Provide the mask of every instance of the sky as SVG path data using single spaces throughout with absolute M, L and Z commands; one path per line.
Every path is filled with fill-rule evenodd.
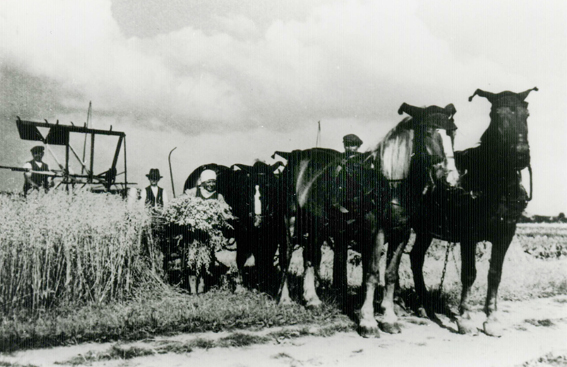
M 319 146 L 342 150 L 342 136 L 353 132 L 364 140 L 362 150 L 370 149 L 403 118 L 396 113 L 403 102 L 418 106 L 455 104 L 458 132 L 454 148 L 460 150 L 475 146 L 489 122 L 490 103 L 484 98 L 467 99 L 478 88 L 496 93 L 506 90 L 520 92 L 537 86 L 539 90 L 528 95 L 530 114 L 528 122 L 533 172 L 533 199 L 526 210 L 531 214 L 552 215 L 567 211 L 567 103 L 567 3 L 563 1 L 492 1 L 418 0 L 382 1 L 287 0 L 283 2 L 210 0 L 135 1 L 131 0 L 51 1 L 0 1 L 0 165 L 21 166 L 31 158 L 29 150 L 35 142 L 20 140 L 15 125 L 16 115 L 26 120 L 82 124 L 87 120 L 87 107 L 92 100 L 92 127 L 126 132 L 128 179 L 146 187 L 149 168 L 159 168 L 163 178 L 159 184 L 172 194 L 168 157 L 170 153 L 176 195 L 181 192 L 186 177 L 201 164 L 253 164 L 256 159 L 272 163 L 271 155 L 277 150 L 307 149 L 316 146 L 318 121 L 321 126 Z M 101 139 L 95 143 L 95 171 L 109 168 L 116 141 Z M 23 184 L 22 174 L 0 169 L 0 191 L 20 191 Z M 74 150 L 82 153 L 84 141 L 73 137 Z M 58 146 L 52 152 L 61 162 L 65 152 Z M 44 161 L 55 166 L 56 160 L 48 152 Z

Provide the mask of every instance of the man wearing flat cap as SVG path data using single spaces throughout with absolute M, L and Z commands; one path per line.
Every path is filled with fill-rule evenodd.
M 216 189 L 216 182 L 217 176 L 214 170 L 207 169 L 200 173 L 199 180 L 197 186 L 186 190 L 185 194 L 190 195 L 188 196 L 198 197 L 204 200 L 210 200 L 208 199 L 217 200 L 226 203 L 226 202 L 222 194 L 218 193 Z
M 347 159 L 354 155 L 358 154 L 358 149 L 359 149 L 363 142 L 357 135 L 353 134 L 348 134 L 343 137 L 343 143 L 345 150 L 345 155 Z
M 162 177 L 160 174 L 159 169 L 153 167 L 146 176 L 150 182 L 150 185 L 145 188 L 141 193 L 141 200 L 144 205 L 150 206 L 153 210 L 160 211 L 168 204 L 168 197 L 166 191 L 162 188 L 158 186 L 158 182 Z
M 36 146 L 31 149 L 33 159 L 24 164 L 23 168 L 27 169 L 31 172 L 25 172 L 24 175 L 24 188 L 23 186 L 24 195 L 27 195 L 30 191 L 44 189 L 46 193 L 54 184 L 51 178 L 47 175 L 42 174 L 38 172 L 45 172 L 49 171 L 49 166 L 45 163 L 41 161 L 44 155 L 44 146 Z
M 353 191 L 354 187 L 359 185 L 361 183 L 353 182 L 359 180 L 362 173 L 361 155 L 358 151 L 363 142 L 356 134 L 348 134 L 343 137 L 343 143 L 345 151 L 343 156 L 335 171 L 336 185 L 336 189 L 332 205 L 343 213 L 347 213 L 350 211 L 344 206 L 350 206 L 346 203 L 351 202 L 353 199 L 358 200 L 358 194 Z

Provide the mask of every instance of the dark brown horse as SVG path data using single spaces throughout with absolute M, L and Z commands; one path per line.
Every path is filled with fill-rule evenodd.
M 233 234 L 236 241 L 237 251 L 236 261 L 239 272 L 238 283 L 242 283 L 242 277 L 246 261 L 254 257 L 255 271 L 259 275 L 247 283 L 251 286 L 257 286 L 264 291 L 271 291 L 277 287 L 276 270 L 273 265 L 278 245 L 285 241 L 285 230 L 283 219 L 283 205 L 285 201 L 282 195 L 281 184 L 274 171 L 278 169 L 282 163 L 277 161 L 273 166 L 257 160 L 252 166 L 243 164 L 236 164 L 230 167 L 213 164 L 209 164 L 198 167 L 187 179 L 183 190 L 196 186 L 201 172 L 206 169 L 211 169 L 217 172 L 217 191 L 222 194 L 236 219 L 232 222 L 234 229 Z
M 285 260 L 284 275 L 280 293 L 280 303 L 290 303 L 287 279 L 289 262 L 295 243 L 299 243 L 303 248 L 304 273 L 303 288 L 303 300 L 306 306 L 312 308 L 320 306 L 321 302 L 317 294 L 315 285 L 318 275 L 321 258 L 321 245 L 333 237 L 335 258 L 334 287 L 346 289 L 346 249 L 341 238 L 346 231 L 362 225 L 364 215 L 375 202 L 372 186 L 376 181 L 368 176 L 371 171 L 363 169 L 363 161 L 369 155 L 359 155 L 354 159 L 347 175 L 336 174 L 344 154 L 330 149 L 315 148 L 306 150 L 297 150 L 290 152 L 275 152 L 288 161 L 281 176 L 286 194 L 286 205 L 285 215 L 288 238 L 286 250 L 280 253 Z M 339 205 L 333 206 L 342 182 L 349 192 L 346 198 L 339 203 L 349 208 L 346 213 L 340 212 Z M 370 183 L 365 186 L 359 180 Z M 359 200 L 355 205 L 354 196 Z
M 403 120 L 385 136 L 373 151 L 373 165 L 381 178 L 387 183 L 386 200 L 376 215 L 379 228 L 374 235 L 372 244 L 363 253 L 363 264 L 365 296 L 360 315 L 359 330 L 363 336 L 377 334 L 378 328 L 374 315 L 374 294 L 379 282 L 379 259 L 384 246 L 388 242 L 387 264 L 385 278 L 385 292 L 381 306 L 384 314 L 381 326 L 384 331 L 391 333 L 400 332 L 394 307 L 394 291 L 398 281 L 398 270 L 400 259 L 410 235 L 410 221 L 416 213 L 426 194 L 440 186 L 455 187 L 458 183 L 458 175 L 453 159 L 453 139 L 456 128 L 453 118 L 456 111 L 452 104 L 442 108 L 435 106 L 420 108 L 404 104 L 399 109 L 399 114 L 406 113 L 411 116 Z
M 460 333 L 475 333 L 477 328 L 471 324 L 469 299 L 471 288 L 476 278 L 475 255 L 476 244 L 481 241 L 490 241 L 492 246 L 485 311 L 487 318 L 483 326 L 486 334 L 496 336 L 502 334 L 497 315 L 497 293 L 501 278 L 504 258 L 515 233 L 518 220 L 530 199 L 521 185 L 521 170 L 530 167 L 530 154 L 527 123 L 528 105 L 524 100 L 534 88 L 521 93 L 513 93 L 508 91 L 496 94 L 478 90 L 470 97 L 469 102 L 476 95 L 487 98 L 492 104 L 490 115 L 491 121 L 489 126 L 482 136 L 480 146 L 456 153 L 456 166 L 462 174 L 461 184 L 464 191 L 455 191 L 449 192 L 441 188 L 429 196 L 428 204 L 423 206 L 421 213 L 413 219 L 412 224 L 417 236 L 411 255 L 411 260 L 416 291 L 424 307 L 420 311 L 432 311 L 423 276 L 423 263 L 426 252 L 433 238 L 455 242 L 460 242 L 462 263 L 461 273 L 462 289 L 459 316 L 457 321 Z

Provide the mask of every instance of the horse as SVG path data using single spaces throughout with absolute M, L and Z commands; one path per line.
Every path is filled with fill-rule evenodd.
M 507 91 L 496 94 L 477 89 L 470 99 L 477 95 L 488 99 L 491 104 L 490 125 L 481 137 L 479 146 L 455 153 L 456 166 L 462 174 L 461 185 L 464 190 L 449 192 L 441 188 L 437 193 L 433 193 L 428 203 L 414 220 L 413 225 L 417 237 L 410 255 L 415 287 L 419 300 L 419 312 L 433 315 L 423 276 L 423 265 L 426 252 L 433 238 L 454 242 L 460 242 L 461 254 L 461 274 L 462 290 L 457 321 L 459 332 L 465 334 L 476 334 L 476 328 L 471 321 L 469 299 L 471 289 L 476 277 L 475 256 L 476 244 L 481 241 L 490 241 L 492 245 L 487 293 L 484 311 L 487 316 L 482 328 L 487 335 L 498 336 L 502 334 L 502 329 L 497 316 L 497 295 L 502 273 L 504 258 L 515 233 L 517 222 L 531 197 L 531 187 L 529 198 L 521 183 L 521 170 L 529 168 L 531 186 L 530 148 L 528 141 L 528 103 L 524 101 L 532 90 L 538 91 L 537 87 L 520 93 Z M 451 213 L 449 221 L 445 219 L 445 213 Z
M 459 177 L 453 157 L 453 145 L 456 128 L 454 122 L 455 108 L 451 103 L 444 108 L 432 106 L 425 108 L 416 107 L 403 103 L 398 111 L 400 115 L 404 113 L 409 115 L 394 127 L 372 151 L 372 163 L 380 178 L 386 183 L 386 198 L 382 200 L 382 207 L 376 212 L 378 229 L 374 231 L 373 243 L 367 248 L 366 260 L 363 252 L 364 298 L 360 312 L 359 331 L 363 336 L 378 335 L 378 327 L 374 314 L 374 294 L 379 282 L 379 262 L 385 243 L 388 243 L 387 262 L 385 276 L 385 290 L 381 305 L 384 315 L 380 326 L 386 333 L 399 333 L 400 329 L 394 307 L 394 293 L 398 280 L 398 269 L 400 261 L 411 232 L 410 222 L 426 194 L 438 187 L 458 187 Z
M 347 244 L 354 234 L 362 257 L 364 280 L 364 302 L 360 312 L 359 331 L 362 336 L 379 335 L 378 326 L 374 317 L 374 294 L 379 281 L 379 265 L 381 253 L 386 239 L 391 243 L 390 252 L 394 251 L 400 237 L 397 224 L 401 224 L 409 237 L 409 223 L 403 222 L 399 207 L 401 202 L 407 211 L 412 210 L 407 204 L 419 197 L 424 189 L 433 185 L 428 178 L 435 175 L 456 185 L 458 175 L 454 166 L 446 157 L 452 157 L 452 138 L 443 139 L 438 131 L 443 130 L 450 132 L 454 126 L 452 117 L 456 111 L 452 105 L 442 108 L 434 106 L 424 109 L 411 106 L 404 103 L 398 113 L 406 112 L 412 116 L 399 123 L 374 150 L 359 155 L 350 172 L 340 178 L 337 174 L 343 155 L 335 150 L 318 148 L 288 153 L 275 152 L 289 161 L 282 173 L 288 194 L 288 210 L 286 214 L 286 225 L 293 230 L 288 231 L 288 244 L 295 238 L 304 245 L 304 263 L 303 296 L 306 307 L 318 307 L 321 303 L 315 288 L 315 280 L 318 276 L 322 242 L 332 237 L 334 254 L 333 285 L 344 293 L 347 285 L 346 270 Z M 286 271 L 283 278 L 280 293 L 280 303 L 289 302 Z M 416 165 L 423 168 L 412 176 L 408 176 L 410 165 Z M 340 185 L 348 188 L 347 198 L 336 200 L 341 196 Z M 420 189 L 415 192 L 409 180 L 422 182 Z M 405 167 L 398 167 L 400 158 L 405 159 Z M 390 268 L 388 275 L 394 273 Z
M 244 283 L 245 264 L 250 263 L 253 256 L 256 271 L 259 275 L 256 281 L 248 282 L 264 291 L 272 291 L 276 282 L 276 271 L 274 267 L 274 261 L 278 246 L 285 238 L 283 215 L 279 205 L 282 203 L 280 183 L 274 172 L 283 164 L 277 161 L 273 166 L 257 160 L 252 166 L 241 164 L 235 164 L 230 167 L 212 164 L 201 166 L 188 177 L 183 190 L 193 187 L 197 184 L 200 173 L 205 169 L 214 169 L 217 173 L 217 191 L 222 194 L 236 219 L 232 224 L 234 228 L 233 234 L 236 242 L 236 261 L 239 272 L 237 282 L 238 286 Z
M 369 171 L 363 169 L 362 163 L 367 155 L 361 154 L 355 157 L 353 164 L 357 167 L 352 175 L 336 174 L 344 155 L 336 150 L 320 148 L 303 150 L 295 150 L 291 152 L 278 151 L 274 153 L 286 159 L 287 163 L 281 175 L 287 203 L 285 213 L 286 243 L 280 254 L 284 260 L 282 281 L 279 293 L 279 304 L 291 303 L 288 286 L 289 264 L 295 243 L 298 242 L 303 248 L 304 273 L 302 298 L 307 308 L 318 308 L 322 303 L 316 292 L 315 282 L 318 277 L 321 258 L 321 247 L 324 241 L 331 242 L 329 237 L 333 237 L 335 259 L 334 263 L 333 284 L 335 288 L 346 288 L 346 248 L 343 244 L 342 234 L 356 226 L 361 228 L 360 236 L 364 237 L 366 226 L 359 225 L 364 221 L 364 212 L 368 212 L 367 208 L 373 205 L 372 189 L 362 192 L 363 186 L 355 180 L 354 175 L 370 183 Z M 346 214 L 340 212 L 338 202 L 337 207 L 333 207 L 334 198 L 338 195 L 340 180 L 345 187 L 359 198 L 359 203 L 354 204 L 352 200 L 347 200 L 340 203 L 348 207 Z

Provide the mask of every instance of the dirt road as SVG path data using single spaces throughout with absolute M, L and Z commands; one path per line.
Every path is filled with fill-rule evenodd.
M 500 338 L 489 337 L 480 332 L 477 336 L 464 336 L 456 333 L 455 324 L 440 315 L 442 325 L 413 317 L 402 318 L 403 333 L 396 335 L 383 334 L 377 339 L 363 339 L 353 332 L 335 334 L 330 337 L 319 337 L 309 336 L 273 341 L 266 344 L 237 348 L 194 349 L 191 353 L 175 353 L 159 354 L 128 359 L 114 359 L 83 363 L 92 366 L 205 366 L 209 367 L 278 366 L 290 367 L 309 366 L 437 366 L 520 366 L 527 362 L 529 366 L 544 366 L 553 364 L 537 362 L 538 358 L 548 354 L 557 357 L 555 366 L 567 366 L 567 296 L 522 302 L 503 302 L 499 305 L 502 312 L 501 319 L 505 326 L 505 335 Z M 99 353 L 109 349 L 112 344 L 85 344 L 76 346 L 20 352 L 0 356 L 0 365 L 13 366 L 23 365 L 52 366 L 90 352 Z M 166 341 L 187 341 L 193 338 L 214 339 L 229 335 L 225 333 L 206 333 L 202 334 L 187 334 L 132 344 L 149 350 Z M 482 329 L 483 315 L 479 308 L 474 317 L 478 327 Z

